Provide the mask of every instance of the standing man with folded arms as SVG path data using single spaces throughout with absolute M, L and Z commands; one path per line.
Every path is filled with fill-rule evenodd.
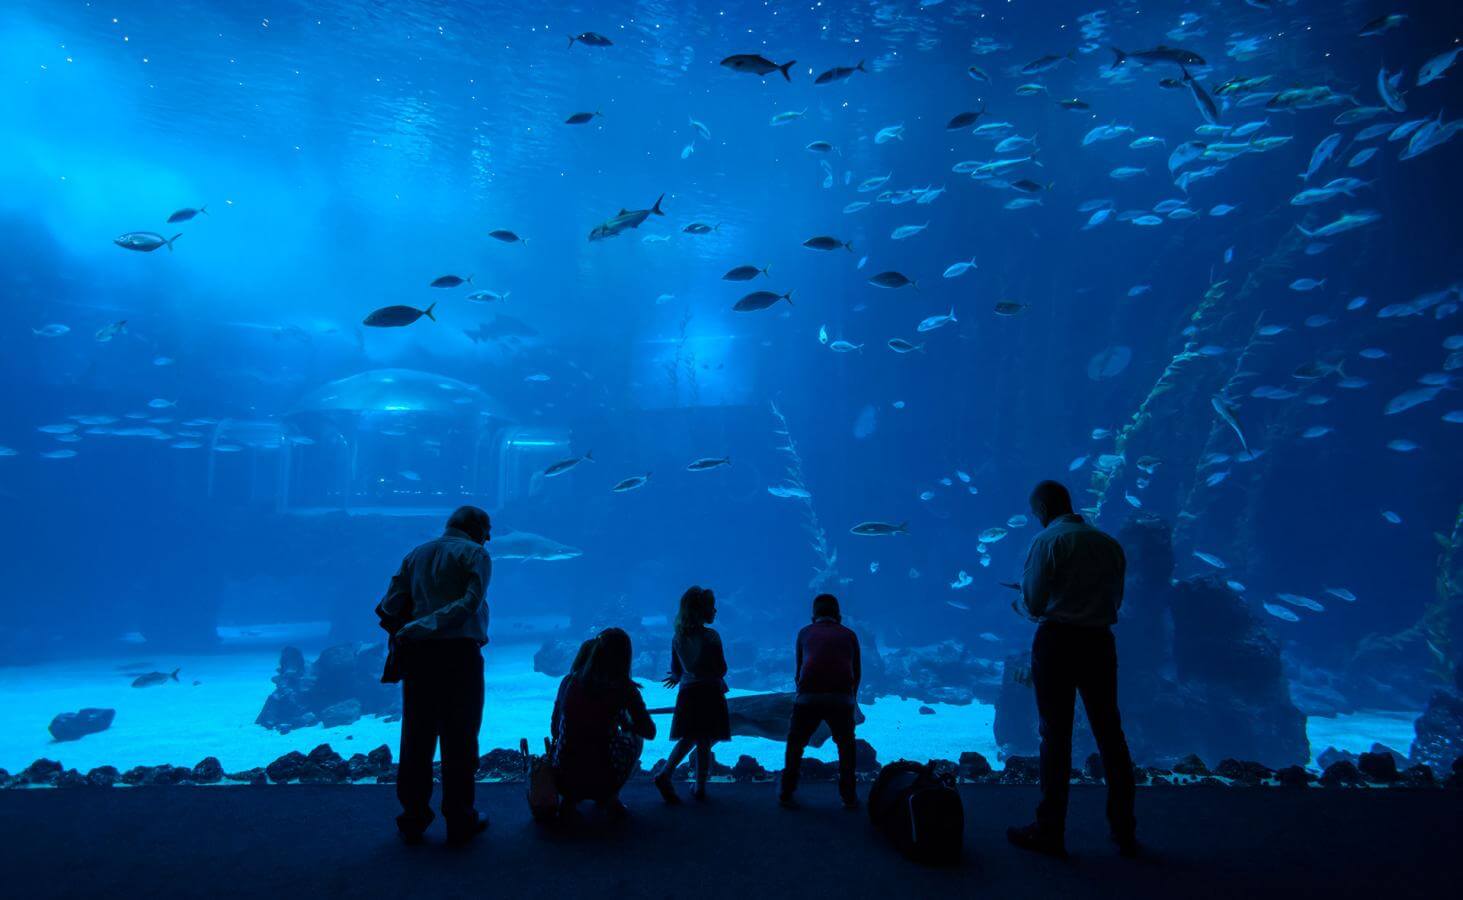
M 487 642 L 488 611 L 486 593 L 491 577 L 491 560 L 484 546 L 490 538 L 491 524 L 487 512 L 467 505 L 453 512 L 442 535 L 409 552 L 376 610 L 382 626 L 391 634 L 390 652 L 383 680 L 403 682 L 403 716 L 396 791 L 404 812 L 396 818 L 404 842 L 418 844 L 432 820 L 433 757 L 440 740 L 443 784 L 441 808 L 449 844 L 464 844 L 488 825 L 475 809 L 475 778 L 484 695 L 482 646 Z

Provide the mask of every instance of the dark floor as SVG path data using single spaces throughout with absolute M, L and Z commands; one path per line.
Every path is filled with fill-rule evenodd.
M 0 894 L 18 897 L 434 896 L 625 898 L 994 897 L 1255 898 L 1264 896 L 1389 898 L 1457 896 L 1463 876 L 1459 839 L 1463 794 L 1451 791 L 1152 788 L 1139 790 L 1140 831 L 1147 853 L 1136 862 L 1118 858 L 1106 841 L 1100 788 L 1074 787 L 1068 862 L 1036 857 L 1008 846 L 1004 826 L 1027 819 L 1037 792 L 1030 786 L 963 786 L 967 820 L 964 863 L 948 870 L 911 865 L 878 839 L 864 813 L 838 809 L 832 785 L 805 785 L 802 811 L 777 809 L 772 785 L 714 785 L 710 802 L 666 809 L 643 782 L 625 792 L 635 819 L 615 827 L 592 816 L 569 833 L 543 831 L 528 819 L 521 785 L 478 785 L 479 808 L 493 819 L 490 831 L 466 851 L 442 847 L 439 821 L 425 846 L 404 848 L 393 835 L 394 793 L 389 786 L 275 786 L 263 787 L 0 791 Z

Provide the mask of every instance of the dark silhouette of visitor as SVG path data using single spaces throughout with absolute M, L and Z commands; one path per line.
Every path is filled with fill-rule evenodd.
M 612 818 L 622 818 L 628 813 L 618 794 L 632 773 L 638 770 L 644 740 L 656 737 L 656 728 L 642 698 L 639 685 L 631 679 L 632 642 L 624 630 L 610 627 L 582 646 L 569 673 L 561 681 L 551 718 L 552 754 L 562 817 L 571 817 L 578 801 L 593 800 Z
M 841 624 L 840 606 L 836 597 L 825 593 L 815 597 L 812 604 L 812 623 L 801 629 L 796 640 L 795 681 L 797 690 L 787 740 L 780 794 L 781 806 L 796 808 L 795 794 L 804 750 L 819 725 L 826 722 L 837 746 L 839 765 L 839 792 L 846 809 L 858 808 L 855 780 L 855 708 L 857 691 L 861 678 L 860 644 L 854 632 Z
M 453 512 L 442 536 L 418 547 L 406 556 L 376 610 L 382 626 L 390 633 L 390 654 L 383 681 L 402 681 L 403 711 L 396 791 L 403 810 L 396 822 L 405 842 L 418 843 L 434 817 L 430 804 L 433 785 L 433 757 L 440 740 L 442 769 L 442 814 L 446 822 L 448 843 L 462 844 L 488 827 L 475 808 L 475 779 L 484 695 L 482 646 L 487 642 L 488 608 L 485 597 L 491 576 L 491 560 L 483 545 L 490 539 L 491 523 L 486 511 L 466 505 Z
M 1107 816 L 1113 839 L 1124 856 L 1137 853 L 1134 810 L 1135 783 L 1130 755 L 1121 726 L 1117 701 L 1117 657 L 1110 626 L 1115 623 L 1123 597 L 1126 561 L 1119 542 L 1075 515 L 1067 488 L 1054 481 L 1042 481 L 1031 493 L 1030 507 L 1045 529 L 1032 541 L 1021 586 L 1026 613 L 1040 623 L 1033 640 L 1031 674 L 1040 721 L 1040 799 L 1034 824 L 1008 830 L 1008 839 L 1018 847 L 1060 856 L 1065 855 L 1065 823 L 1068 801 L 1075 699 L 1079 692 L 1102 760 L 1107 789 Z
M 677 741 L 663 767 L 655 776 L 654 783 L 667 804 L 679 803 L 672 781 L 676 769 L 692 748 L 696 749 L 694 798 L 703 801 L 712 758 L 712 744 L 730 739 L 730 722 L 724 677 L 728 670 L 720 636 L 710 625 L 716 616 L 715 597 L 711 590 L 692 585 L 682 596 L 672 639 L 670 672 L 664 682 L 666 687 L 679 687 L 669 736 Z

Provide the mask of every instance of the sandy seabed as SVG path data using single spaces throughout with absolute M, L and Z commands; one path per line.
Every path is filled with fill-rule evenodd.
M 264 649 L 154 660 L 157 669 L 180 668 L 180 682 L 138 689 L 118 668 L 149 659 L 146 649 L 135 648 L 113 656 L 0 669 L 0 766 L 13 772 L 44 756 L 81 771 L 103 764 L 126 768 L 164 763 L 191 766 L 206 756 L 217 757 L 228 772 L 263 765 L 292 750 L 306 752 L 324 742 L 346 756 L 385 744 L 397 749 L 400 725 L 367 716 L 348 726 L 305 728 L 283 735 L 253 724 L 273 685 L 279 651 Z M 961 752 L 975 750 L 996 761 L 993 706 L 928 704 L 888 697 L 863 707 L 867 720 L 858 733 L 876 748 L 882 762 L 900 758 L 957 758 Z M 483 750 L 516 747 L 521 737 L 538 749 L 547 730 L 557 679 L 532 670 L 536 642 L 492 643 L 485 650 L 486 703 L 480 742 Z M 1364 712 L 1327 719 L 1310 718 L 1308 728 L 1313 755 L 1330 746 L 1359 753 L 1378 741 L 1406 753 L 1412 740 L 1414 713 Z M 56 743 L 46 729 L 55 714 L 85 707 L 110 707 L 118 711 L 111 729 L 76 741 Z M 717 758 L 729 764 L 744 753 L 768 768 L 781 768 L 783 743 L 759 738 L 738 738 L 717 747 Z M 646 681 L 644 698 L 651 708 L 674 705 L 674 692 Z M 663 738 L 647 743 L 645 765 L 665 756 L 671 743 Z M 821 759 L 835 758 L 830 743 L 808 754 Z M 669 716 L 656 717 L 663 734 L 668 732 Z M 934 716 L 917 713 L 924 704 L 935 710 Z

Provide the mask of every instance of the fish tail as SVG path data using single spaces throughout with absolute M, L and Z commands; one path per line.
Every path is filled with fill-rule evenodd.
M 568 38 L 568 44 L 566 49 L 571 49 L 576 41 L 575 37 L 571 35 Z
M 436 320 L 433 311 L 435 307 L 436 303 L 432 303 L 426 310 L 424 310 L 423 314 L 430 319 L 435 322 Z
M 918 291 L 919 289 L 917 280 L 911 280 L 910 283 L 911 287 Z
M 864 66 L 865 59 L 864 61 L 862 58 L 854 68 L 858 71 L 867 73 L 867 71 Z
M 792 291 L 789 291 L 783 295 L 781 299 L 786 300 L 792 306 Z
M 661 194 L 651 208 L 651 212 L 654 214 L 664 216 L 664 212 L 661 210 L 660 206 L 665 194 Z
M 1111 64 L 1110 69 L 1115 69 L 1120 66 L 1123 65 L 1126 60 L 1127 56 L 1122 50 L 1114 46 L 1110 46 L 1110 49 L 1114 55 L 1115 58 L 1113 63 Z
M 592 451 L 587 451 L 584 455 L 584 459 L 590 461 L 594 461 L 592 454 Z
M 844 248 L 850 252 L 854 252 L 850 242 L 844 242 Z
M 789 68 L 796 63 L 796 60 L 791 60 L 787 63 L 777 68 L 789 83 L 791 80 L 789 72 Z
M 501 301 L 506 301 L 508 297 L 511 293 L 511 291 L 505 291 L 501 296 Z
M 208 214 L 206 205 L 204 205 L 199 208 L 199 212 L 206 215 Z
M 179 676 L 180 668 L 175 668 L 171 674 L 171 679 L 174 681 L 179 681 Z
M 902 522 L 894 529 L 895 533 L 904 534 L 909 534 L 908 521 Z
M 171 239 L 169 239 L 165 242 L 170 252 L 172 252 L 173 248 L 173 244 L 178 238 L 182 236 L 182 232 L 174 235 Z
M 765 276 L 770 277 L 770 264 L 761 269 L 761 273 Z
M 473 275 L 471 274 L 465 279 L 466 283 L 472 284 Z
M 950 321 L 954 322 L 958 322 L 954 312 L 953 306 L 952 304 L 947 315 Z

